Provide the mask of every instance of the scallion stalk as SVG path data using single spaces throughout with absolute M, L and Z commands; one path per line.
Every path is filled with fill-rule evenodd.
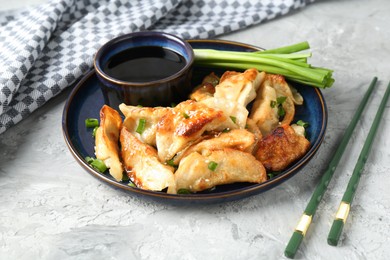
M 268 73 L 284 75 L 289 80 L 316 87 L 323 88 L 331 87 L 334 81 L 332 74 L 333 71 L 325 68 L 314 67 L 307 62 L 307 58 L 311 57 L 311 52 L 305 53 L 295 53 L 300 51 L 309 49 L 310 47 L 307 42 L 300 43 L 275 49 L 263 51 L 248 52 L 228 51 L 205 49 L 195 49 L 195 64 L 199 66 L 221 68 L 245 70 L 245 69 L 254 68 L 260 71 L 264 71 Z

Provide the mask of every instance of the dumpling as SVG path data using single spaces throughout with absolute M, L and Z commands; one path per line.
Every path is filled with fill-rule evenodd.
M 213 97 L 213 96 L 215 92 L 215 87 L 219 82 L 219 77 L 213 73 L 211 73 L 204 78 L 201 84 L 194 89 L 189 98 L 196 101 L 200 101 L 208 98 Z
M 130 179 L 140 188 L 148 190 L 160 191 L 168 187 L 171 187 L 176 184 L 174 182 L 173 167 L 163 164 L 158 160 L 157 151 L 152 146 L 145 144 L 139 140 L 124 127 L 123 127 L 120 134 L 121 153 L 125 167 Z
M 223 132 L 216 136 L 211 137 L 203 140 L 198 143 L 192 145 L 187 148 L 174 157 L 174 164 L 178 165 L 181 159 L 194 152 L 202 153 L 205 150 L 215 150 L 227 148 L 238 150 L 245 152 L 252 153 L 255 146 L 258 140 L 256 135 L 244 129 L 234 129 L 227 132 Z
M 240 182 L 261 183 L 267 180 L 266 171 L 263 165 L 251 154 L 237 150 L 227 148 L 220 150 L 203 150 L 202 153 L 194 152 L 182 159 L 178 168 L 175 174 L 175 185 L 168 189 L 169 192 L 176 193 L 182 189 L 188 190 L 192 192 L 197 192 L 212 188 L 218 185 Z M 214 165 L 210 168 L 210 163 Z
M 260 86 L 265 77 L 265 73 L 252 68 L 253 69 L 248 69 L 242 73 L 238 72 L 228 71 L 224 73 L 221 77 L 219 84 L 216 86 L 214 96 L 216 98 L 220 98 L 225 99 L 236 102 L 245 107 L 246 107 L 248 103 L 255 99 L 257 90 Z
M 249 112 L 248 111 L 244 106 L 234 101 L 228 100 L 229 99 L 217 98 L 213 97 L 211 98 L 205 99 L 201 101 L 200 102 L 208 106 L 208 107 L 223 111 L 225 115 L 231 119 L 239 128 L 245 128 L 246 123 Z
M 295 98 L 293 96 L 291 89 L 285 80 L 285 79 L 282 75 L 268 74 L 267 73 L 266 81 L 268 81 L 271 86 L 275 89 L 277 98 L 282 97 L 286 98 L 285 99 L 282 104 L 283 109 L 285 113 L 281 122 L 279 123 L 282 125 L 289 125 L 292 121 L 294 117 L 295 113 L 295 107 L 294 102 Z M 300 101 L 298 96 L 299 94 L 300 93 L 296 92 L 297 102 Z
M 231 119 L 225 115 L 223 111 L 211 108 L 202 103 L 191 100 L 187 100 L 178 104 L 177 106 L 170 110 L 162 117 L 157 126 L 156 139 L 156 143 L 159 157 L 162 162 L 168 161 L 175 156 L 175 154 L 182 150 L 202 136 L 205 131 L 221 131 L 225 129 L 234 129 L 238 127 Z
M 115 178 L 116 181 L 121 181 L 123 177 L 123 167 L 121 161 L 119 157 L 119 147 L 118 143 L 119 139 L 119 133 L 122 126 L 122 120 L 118 112 L 110 107 L 104 104 L 100 111 L 100 125 L 96 132 L 95 139 L 95 154 L 97 158 L 103 161 L 109 170 L 110 175 Z
M 147 144 L 154 146 L 156 145 L 156 135 L 157 125 L 159 121 L 166 112 L 172 108 L 165 107 L 148 107 L 128 106 L 122 103 L 119 107 L 121 111 L 125 116 L 125 121 L 124 119 L 123 125 L 134 135 L 141 141 Z M 139 124 L 140 124 L 140 120 L 144 120 L 145 123 L 143 131 L 139 133 L 136 131 Z
M 256 158 L 264 165 L 267 170 L 274 171 L 280 171 L 285 169 L 292 163 L 300 158 L 307 152 L 310 147 L 310 142 L 302 135 L 302 131 L 295 132 L 294 128 L 286 125 L 277 128 L 258 142 L 258 149 L 256 153 Z
M 256 124 L 264 136 L 274 129 L 279 125 L 279 121 L 278 110 L 277 106 L 271 106 L 272 102 L 276 102 L 277 97 L 275 89 L 267 83 L 269 81 L 265 81 L 260 87 L 257 93 L 257 96 L 253 104 L 251 112 L 249 116 Z

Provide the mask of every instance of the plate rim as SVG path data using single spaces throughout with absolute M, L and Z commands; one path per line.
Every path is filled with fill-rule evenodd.
M 215 193 L 181 194 L 170 194 L 162 192 L 145 190 L 140 188 L 135 188 L 111 179 L 92 168 L 78 152 L 77 149 L 71 141 L 70 135 L 68 129 L 68 119 L 70 106 L 74 98 L 88 80 L 97 74 L 93 68 L 88 73 L 81 78 L 74 87 L 68 97 L 64 106 L 62 117 L 62 131 L 65 142 L 72 155 L 76 160 L 88 173 L 102 181 L 122 190 L 129 191 L 135 195 L 143 195 L 154 199 L 158 198 L 168 202 L 198 202 L 202 203 L 209 202 L 219 202 L 227 200 L 234 200 L 254 195 L 271 189 L 297 174 L 310 159 L 315 155 L 324 139 L 327 126 L 328 114 L 326 103 L 323 95 L 320 89 L 313 87 L 319 99 L 321 105 L 322 117 L 322 124 L 320 129 L 319 136 L 311 146 L 308 152 L 294 164 L 288 171 L 262 183 L 252 185 L 245 187 L 241 187 L 237 189 Z M 228 45 L 238 46 L 249 49 L 258 50 L 264 50 L 263 48 L 248 44 L 239 42 L 226 40 L 198 39 L 188 40 L 189 43 L 206 43 Z

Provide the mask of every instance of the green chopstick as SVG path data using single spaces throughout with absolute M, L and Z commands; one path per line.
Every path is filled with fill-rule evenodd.
M 329 245 L 335 246 L 337 245 L 350 210 L 350 207 L 352 203 L 364 166 L 370 152 L 372 145 L 374 139 L 385 108 L 387 102 L 390 94 L 390 82 L 380 104 L 377 112 L 360 154 L 344 194 L 332 225 L 329 233 L 327 241 Z
M 375 86 L 377 81 L 377 77 L 374 77 L 359 106 L 349 125 L 345 131 L 344 135 L 341 142 L 331 160 L 329 164 L 327 169 L 323 175 L 320 182 L 317 186 L 300 220 L 297 225 L 289 242 L 287 245 L 284 253 L 286 257 L 293 259 L 311 223 L 311 221 L 322 198 L 345 149 L 358 121 L 367 102 Z

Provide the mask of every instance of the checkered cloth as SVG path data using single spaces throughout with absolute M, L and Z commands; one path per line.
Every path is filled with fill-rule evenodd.
M 215 36 L 237 30 L 272 19 L 304 6 L 315 0 L 130 0 L 53 0 L 29 9 L 0 12 L 0 134 L 23 119 L 50 99 L 75 82 L 89 71 L 93 66 L 93 57 L 98 48 L 103 44 L 114 37 L 127 33 L 145 30 L 152 30 L 163 31 L 178 35 L 186 39 L 195 38 L 211 38 Z

